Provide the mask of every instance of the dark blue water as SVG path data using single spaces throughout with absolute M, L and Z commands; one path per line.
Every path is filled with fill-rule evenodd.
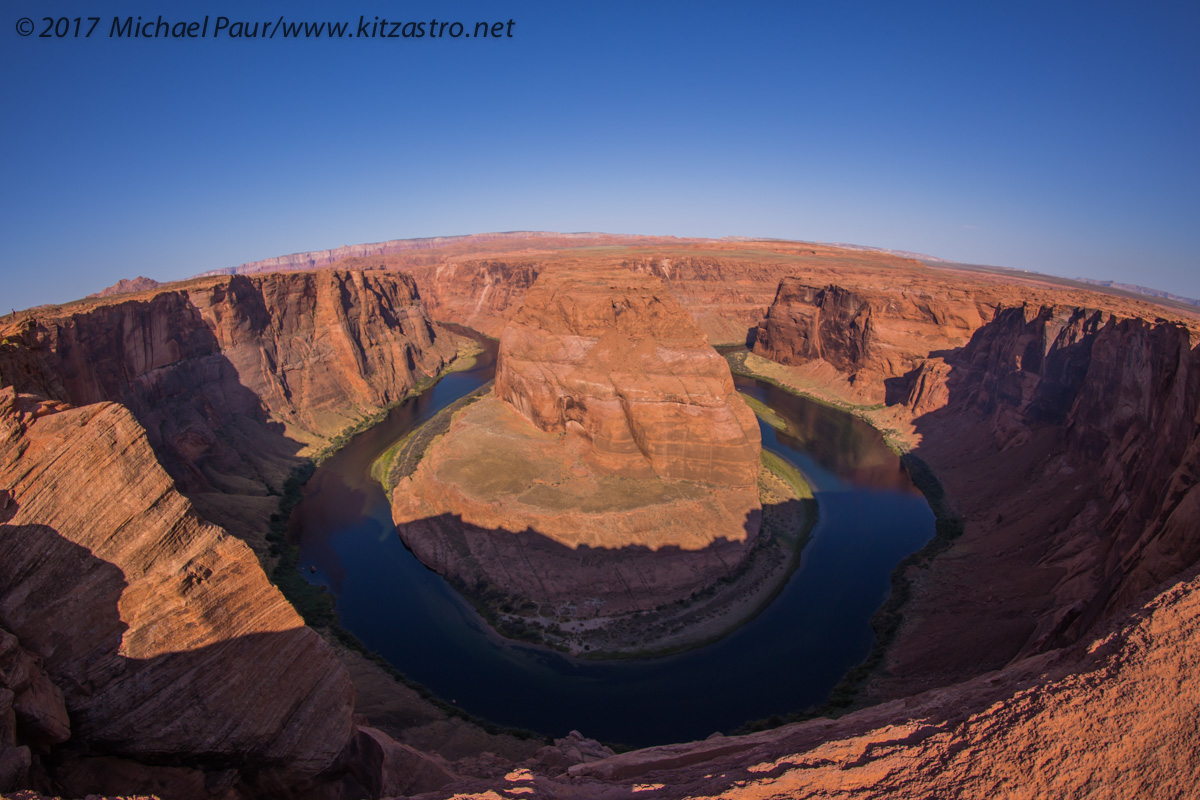
M 372 461 L 409 428 L 491 379 L 494 366 L 492 350 L 474 371 L 446 376 L 436 387 L 393 411 L 385 422 L 357 438 L 318 469 L 293 517 L 293 533 L 301 548 L 300 566 L 310 578 L 334 591 L 342 625 L 412 679 L 468 711 L 495 722 L 561 737 L 574 728 L 593 738 L 639 746 L 701 738 L 751 720 L 800 710 L 821 703 L 841 677 L 868 654 L 874 642 L 869 620 L 890 591 L 890 572 L 903 557 L 921 547 L 934 533 L 934 516 L 874 429 L 859 420 L 751 380 L 738 379 L 739 389 L 762 400 L 790 422 L 791 436 L 762 425 L 764 446 L 790 460 L 807 475 L 819 503 L 819 519 L 795 572 L 776 600 L 753 620 L 714 644 L 685 653 L 652 660 L 599 662 L 574 660 L 545 649 L 508 642 L 495 635 L 459 595 L 406 549 L 395 531 L 384 492 L 367 474 Z

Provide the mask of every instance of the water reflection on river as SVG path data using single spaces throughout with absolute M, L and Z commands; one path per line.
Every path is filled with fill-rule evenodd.
M 292 519 L 292 535 L 301 547 L 301 568 L 310 579 L 332 590 L 343 625 L 405 674 L 468 711 L 499 723 L 529 728 L 560 737 L 573 728 L 593 738 L 642 745 L 699 738 L 750 720 L 801 709 L 821 702 L 844 673 L 868 653 L 874 639 L 868 620 L 889 592 L 892 567 L 934 535 L 934 517 L 876 431 L 862 421 L 755 381 L 737 378 L 738 389 L 763 401 L 789 422 L 789 434 L 762 425 L 764 446 L 786 457 L 806 473 L 817 496 L 821 515 L 798 568 L 776 600 L 756 618 L 713 645 L 666 658 L 616 662 L 577 661 L 547 650 L 500 640 L 449 585 L 409 554 L 395 532 L 384 492 L 368 475 L 371 462 L 404 432 L 492 378 L 495 347 L 491 346 L 473 371 L 449 375 L 430 391 L 394 410 L 385 422 L 357 438 L 318 469 Z

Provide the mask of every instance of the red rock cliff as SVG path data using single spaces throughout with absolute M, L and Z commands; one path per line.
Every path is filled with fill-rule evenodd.
M 157 463 L 143 429 L 125 408 L 107 402 L 76 409 L 14 393 L 12 388 L 0 391 L 0 591 L 0 624 L 43 661 L 45 670 L 63 694 L 70 717 L 70 741 L 87 747 L 83 755 L 58 757 L 63 778 L 92 756 L 245 771 L 247 780 L 274 774 L 284 784 L 306 780 L 330 766 L 351 737 L 353 688 L 346 673 L 327 646 L 304 623 L 266 578 L 248 546 L 198 518 Z
M 278 489 L 302 456 L 354 422 L 403 397 L 420 380 L 437 372 L 454 348 L 448 337 L 439 336 L 428 318 L 411 277 L 394 273 L 329 270 L 318 272 L 204 279 L 125 298 L 82 303 L 28 314 L 0 349 L 0 384 L 79 405 L 112 400 L 127 406 L 144 426 L 160 462 L 207 516 L 243 535 L 256 526 L 253 509 L 264 519 Z M 231 494 L 249 498 L 230 504 Z
M 526 296 L 524 306 L 501 334 L 495 393 L 543 431 L 576 433 L 589 440 L 597 462 L 614 472 L 633 476 L 651 474 L 670 479 L 686 479 L 733 486 L 754 486 L 757 476 L 760 441 L 756 418 L 735 391 L 727 363 L 709 346 L 706 338 L 659 281 L 622 271 L 597 271 L 544 275 Z
M 936 293 L 920 288 L 887 291 L 877 287 L 866 286 L 849 289 L 833 284 L 822 288 L 808 284 L 803 277 L 783 278 L 769 309 L 755 331 L 752 352 L 782 364 L 803 367 L 819 382 L 838 384 L 845 382 L 845 392 L 865 403 L 881 403 L 888 395 L 888 381 L 908 375 L 932 351 L 962 345 L 991 313 L 978 295 L 957 290 Z
M 915 419 L 918 429 L 934 427 L 939 415 L 972 414 L 981 417 L 998 451 L 1033 453 L 1049 436 L 1053 444 L 1027 467 L 1026 481 L 1045 481 L 1049 475 L 1070 475 L 1074 490 L 1090 492 L 1092 509 L 1063 521 L 1042 534 L 1055 545 L 1041 560 L 1041 567 L 1061 571 L 1053 589 L 1055 613 L 1043 619 L 1034 636 L 1041 647 L 1081 635 L 1093 624 L 1146 589 L 1200 560 L 1200 538 L 1193 533 L 1200 520 L 1200 491 L 1196 490 L 1200 448 L 1200 350 L 1194 349 L 1189 331 L 1181 325 L 1118 317 L 1100 310 L 1058 306 L 1022 306 L 999 309 L 991 322 L 979 329 L 963 349 L 943 358 L 942 379 L 915 384 L 906 401 L 926 412 Z M 940 402 L 928 402 L 929 392 L 942 396 Z

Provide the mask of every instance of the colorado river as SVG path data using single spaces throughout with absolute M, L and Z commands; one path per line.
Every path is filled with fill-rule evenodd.
M 292 535 L 300 547 L 300 569 L 335 595 L 341 624 L 410 678 L 467 711 L 494 722 L 561 736 L 576 728 L 588 737 L 638 746 L 703 738 L 716 731 L 729 731 L 749 720 L 784 714 L 821 703 L 847 670 L 863 659 L 874 645 L 870 619 L 890 591 L 890 573 L 898 562 L 934 536 L 934 516 L 876 430 L 860 420 L 754 380 L 735 378 L 739 390 L 764 402 L 788 422 L 788 434 L 761 424 L 764 447 L 791 461 L 806 474 L 818 502 L 819 519 L 794 574 L 776 599 L 757 617 L 712 645 L 664 658 L 624 661 L 577 661 L 547 649 L 501 640 L 445 581 L 425 567 L 405 548 L 394 528 L 384 490 L 369 475 L 370 464 L 399 437 L 453 401 L 486 383 L 494 372 L 495 345 L 471 371 L 447 375 L 434 388 L 394 409 L 385 421 L 350 442 L 316 471 L 292 517 Z

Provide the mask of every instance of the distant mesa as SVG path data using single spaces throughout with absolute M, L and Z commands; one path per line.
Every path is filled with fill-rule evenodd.
M 501 337 L 495 392 L 458 414 L 446 435 L 431 446 L 415 472 L 394 488 L 392 513 L 406 542 L 425 563 L 469 588 L 486 587 L 517 599 L 570 607 L 565 616 L 606 617 L 646 610 L 685 598 L 738 568 L 755 542 L 761 519 L 757 485 L 761 440 L 755 416 L 736 393 L 728 366 L 659 279 L 622 270 L 586 270 L 540 276 Z
M 155 289 L 160 286 L 160 282 L 143 276 L 132 279 L 123 279 L 97 293 L 88 295 L 89 298 L 100 298 Z

